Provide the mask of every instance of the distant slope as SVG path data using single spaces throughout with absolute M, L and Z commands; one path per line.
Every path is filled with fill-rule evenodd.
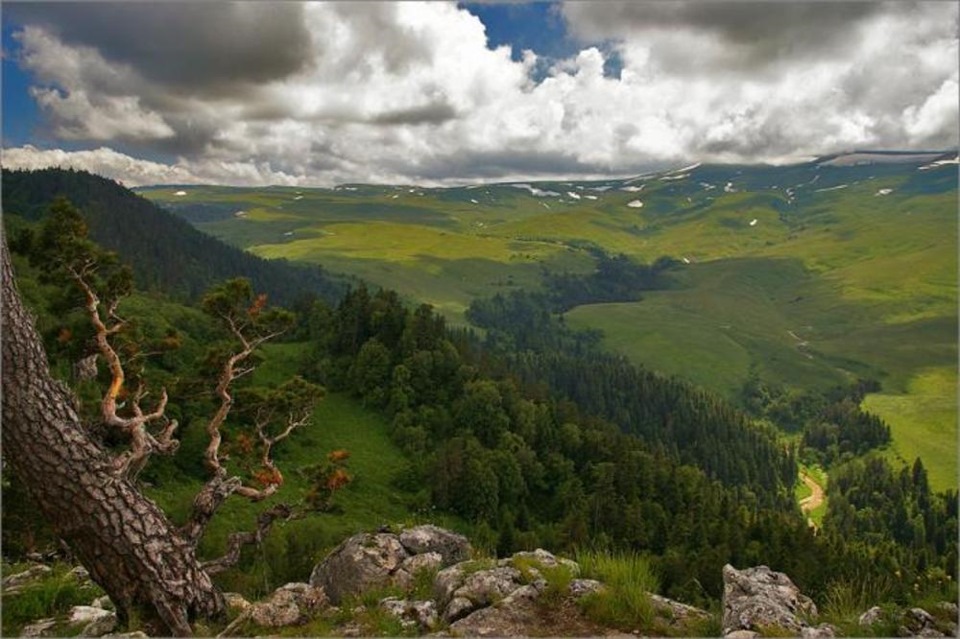
M 92 238 L 103 246 L 118 253 L 124 261 L 132 264 L 139 287 L 195 298 L 216 282 L 239 276 L 250 278 L 256 290 L 265 292 L 278 304 L 289 304 L 309 292 L 331 301 L 340 295 L 341 285 L 316 266 L 293 265 L 281 260 L 265 260 L 228 245 L 193 228 L 190 224 L 113 181 L 86 172 L 60 169 L 46 169 L 35 171 L 2 171 L 2 201 L 5 215 L 16 214 L 34 222 L 41 218 L 54 198 L 63 195 L 80 209 L 89 226 Z

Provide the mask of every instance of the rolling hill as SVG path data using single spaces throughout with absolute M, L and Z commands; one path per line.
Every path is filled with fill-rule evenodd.
M 471 300 L 515 288 L 540 288 L 544 271 L 586 273 L 593 270 L 597 248 L 648 263 L 665 254 L 679 261 L 668 289 L 645 292 L 642 301 L 580 306 L 565 316 L 572 327 L 602 329 L 607 346 L 652 369 L 692 380 L 725 396 L 734 396 L 753 370 L 769 383 L 800 387 L 826 387 L 861 377 L 880 380 L 883 390 L 866 401 L 893 426 L 896 453 L 942 458 L 934 475 L 939 485 L 956 475 L 956 455 L 937 455 L 941 449 L 955 450 L 957 330 L 957 167 L 955 154 L 851 153 L 791 166 L 698 165 L 637 177 L 586 182 L 513 183 L 447 188 L 404 186 L 342 185 L 332 189 L 191 187 L 142 188 L 141 194 L 217 237 L 259 256 L 323 265 L 398 291 L 412 300 L 429 302 L 458 324 Z M 930 380 L 936 380 L 938 401 L 930 402 Z

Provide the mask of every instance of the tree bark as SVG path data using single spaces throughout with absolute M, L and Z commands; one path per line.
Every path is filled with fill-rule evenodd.
M 2 402 L 3 416 L 2 445 L 4 458 L 59 536 L 65 540 L 92 577 L 112 598 L 122 618 L 136 610 L 145 622 L 160 622 L 159 632 L 180 636 L 191 635 L 190 619 L 221 616 L 225 609 L 224 598 L 196 557 L 194 544 L 183 538 L 161 510 L 126 479 L 116 473 L 111 457 L 86 435 L 75 407 L 76 399 L 66 386 L 51 377 L 43 345 L 19 296 L 5 239 L 0 237 L 0 266 L 2 270 Z

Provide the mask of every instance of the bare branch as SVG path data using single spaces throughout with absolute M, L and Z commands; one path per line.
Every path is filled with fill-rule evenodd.
M 180 529 L 184 539 L 195 547 L 213 516 L 222 503 L 241 486 L 241 479 L 237 477 L 227 477 L 226 469 L 220 468 L 196 495 L 194 499 L 191 516 L 188 522 Z
M 279 504 L 259 514 L 257 521 L 257 528 L 251 532 L 245 532 L 233 533 L 229 536 L 227 553 L 220 558 L 203 563 L 202 566 L 207 573 L 212 575 L 221 572 L 235 565 L 240 558 L 240 552 L 243 546 L 253 544 L 260 544 L 263 538 L 278 518 L 288 519 L 292 514 L 292 508 L 286 504 Z
M 154 452 L 173 453 L 178 446 L 170 440 L 177 422 L 168 422 L 159 442 L 146 431 L 147 424 L 163 419 L 168 399 L 166 388 L 162 392 L 158 404 L 152 412 L 145 414 L 139 404 L 148 394 L 141 380 L 130 399 L 133 417 L 121 417 L 118 413 L 117 400 L 126 380 L 126 376 L 121 358 L 111 344 L 109 338 L 118 333 L 126 326 L 126 321 L 117 315 L 118 299 L 114 299 L 107 303 L 105 310 L 111 325 L 107 324 L 101 316 L 102 301 L 87 279 L 96 269 L 95 261 L 89 260 L 78 268 L 68 269 L 85 297 L 85 309 L 95 332 L 95 340 L 99 351 L 108 365 L 112 378 L 111 383 L 101 402 L 101 415 L 104 423 L 128 434 L 131 448 L 118 456 L 114 461 L 114 468 L 117 475 L 129 478 L 135 477 L 145 465 L 148 457 Z

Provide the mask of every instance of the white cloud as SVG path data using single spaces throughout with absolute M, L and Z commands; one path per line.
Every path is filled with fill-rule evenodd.
M 607 43 L 623 63 L 619 77 L 604 75 L 605 53 L 588 43 L 570 59 L 546 61 L 527 51 L 515 62 L 508 47 L 490 50 L 481 20 L 452 3 L 398 3 L 314 3 L 285 13 L 284 20 L 298 19 L 303 30 L 280 67 L 259 63 L 255 82 L 243 77 L 228 87 L 205 82 L 178 83 L 130 43 L 100 49 L 90 29 L 73 29 L 68 43 L 53 26 L 27 26 L 21 33 L 23 64 L 38 81 L 33 94 L 49 116 L 58 137 L 102 143 L 123 139 L 127 148 L 180 157 L 174 166 L 139 160 L 104 149 L 60 156 L 28 147 L 6 151 L 23 162 L 66 158 L 131 183 L 218 181 L 228 183 L 330 184 L 351 181 L 435 183 L 637 173 L 657 165 L 685 161 L 787 161 L 854 147 L 956 146 L 957 142 L 957 62 L 956 7 L 939 3 L 832 8 L 810 25 L 822 5 L 789 4 L 793 8 L 779 16 L 771 3 L 763 18 L 744 25 L 741 14 L 724 16 L 718 3 L 657 5 L 652 19 L 649 4 L 571 3 L 563 8 L 573 33 Z M 202 27 L 183 34 L 187 51 L 203 53 Z M 548 68 L 547 78 L 534 82 L 533 69 Z M 256 63 L 264 54 L 237 52 Z

